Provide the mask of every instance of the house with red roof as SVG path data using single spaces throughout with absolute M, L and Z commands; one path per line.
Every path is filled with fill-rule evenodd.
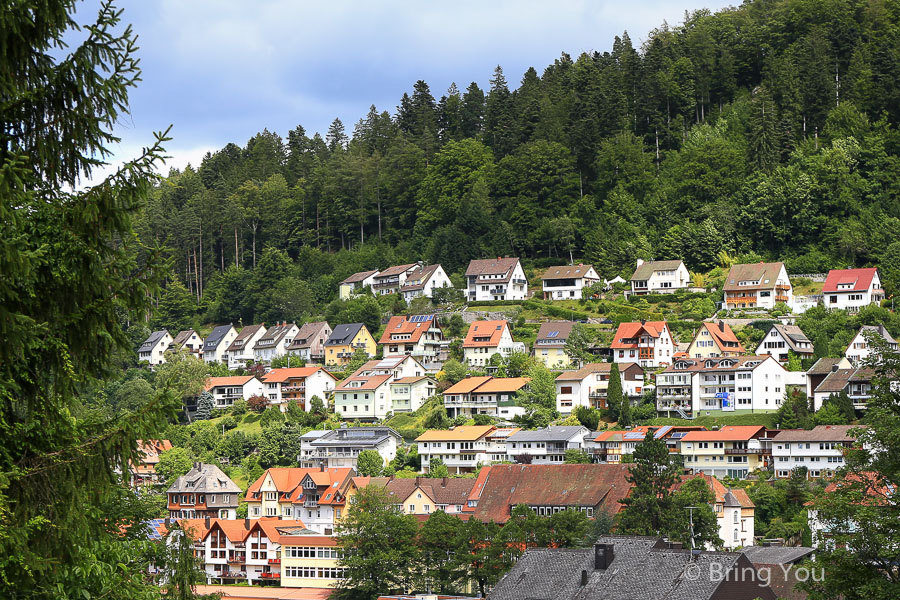
M 211 377 L 205 382 L 204 390 L 212 394 L 216 408 L 225 408 L 233 405 L 235 400 L 242 399 L 246 400 L 253 396 L 264 395 L 264 384 L 252 375 L 241 375 L 239 376 Z
M 464 378 L 443 392 L 444 405 L 451 418 L 461 415 L 469 416 L 477 414 L 485 414 L 506 419 L 519 415 L 524 414 L 524 409 L 516 405 L 515 398 L 517 392 L 527 386 L 529 379 L 520 377 L 510 378 L 499 378 L 491 376 L 476 376 Z
M 687 353 L 690 358 L 725 357 L 732 357 L 746 354 L 745 350 L 729 325 L 720 319 L 716 323 L 704 322 L 698 330 L 688 348 Z
M 161 440 L 137 440 L 138 451 L 140 458 L 136 463 L 129 463 L 129 469 L 131 476 L 131 486 L 138 487 L 150 485 L 158 483 L 159 479 L 157 474 L 155 468 L 159 461 L 159 455 L 173 447 L 170 440 L 165 439 Z
M 480 259 L 470 261 L 465 274 L 467 283 L 466 296 L 467 301 L 516 300 L 524 300 L 528 295 L 528 285 L 522 265 L 518 258 L 499 258 L 493 259 Z
M 463 344 L 464 362 L 470 366 L 486 367 L 490 365 L 491 356 L 498 354 L 505 357 L 514 352 L 526 352 L 526 346 L 521 342 L 515 342 L 512 337 L 511 330 L 506 320 L 479 320 L 471 323 Z
M 248 505 L 248 518 L 255 519 L 266 517 L 274 517 L 282 519 L 301 519 L 308 528 L 324 535 L 332 535 L 334 527 L 335 519 L 339 519 L 344 507 L 344 498 L 340 491 L 348 478 L 355 475 L 353 468 L 330 468 L 322 466 L 317 468 L 270 468 L 252 484 L 248 488 L 245 499 Z
M 258 584 L 268 581 L 279 581 L 281 573 L 281 534 L 278 527 L 304 527 L 301 521 L 286 521 L 274 518 L 269 518 L 253 520 L 249 519 L 216 519 L 208 520 L 208 524 L 199 544 L 202 548 L 201 560 L 207 577 L 207 583 L 235 584 L 239 583 Z
M 310 366 L 295 368 L 282 368 L 272 369 L 261 378 L 265 388 L 265 394 L 271 406 L 278 406 L 284 413 L 291 402 L 297 404 L 306 411 L 310 411 L 310 401 L 315 395 L 325 402 L 339 380 L 321 366 Z
M 718 477 L 728 477 L 738 479 L 745 479 L 749 473 L 759 468 L 767 468 L 771 461 L 772 450 L 771 448 L 772 438 L 764 426 L 749 425 L 747 426 L 726 426 L 714 431 L 699 430 L 687 432 L 679 441 L 679 451 L 683 458 L 685 468 L 695 473 L 701 473 Z
M 829 270 L 823 289 L 823 299 L 825 307 L 831 309 L 841 309 L 853 313 L 858 312 L 860 308 L 872 304 L 879 304 L 885 297 L 877 268 L 861 268 L 857 269 L 849 269 Z
M 611 345 L 613 361 L 618 363 L 637 362 L 642 368 L 655 368 L 670 364 L 676 351 L 674 339 L 665 321 L 648 321 L 642 320 L 638 322 L 621 323 L 618 327 Z
M 384 357 L 407 356 L 412 356 L 421 362 L 432 362 L 442 359 L 443 349 L 448 346 L 444 341 L 443 331 L 435 315 L 403 315 L 391 317 L 384 330 L 383 334 L 378 343 L 382 349 Z

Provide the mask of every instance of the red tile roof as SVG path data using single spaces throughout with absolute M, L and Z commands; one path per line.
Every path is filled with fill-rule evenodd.
M 681 438 L 681 442 L 704 441 L 746 441 L 758 437 L 765 431 L 765 427 L 761 425 L 757 426 L 727 426 L 715 431 L 691 431 Z
M 413 343 L 418 342 L 422 335 L 426 332 L 433 326 L 439 326 L 435 320 L 422 321 L 412 322 L 408 316 L 392 316 L 385 328 L 383 334 L 378 344 L 384 344 L 392 342 Z M 391 336 L 397 334 L 409 334 L 411 337 L 401 340 L 392 340 Z
M 722 320 L 716 323 L 704 322 L 701 327 L 708 330 L 716 345 L 720 350 L 732 352 L 744 353 L 745 350 L 729 325 Z M 729 346 L 725 343 L 737 344 Z
M 492 393 L 515 392 L 526 386 L 529 382 L 531 378 L 523 377 L 511 377 L 507 378 L 493 377 L 490 380 L 484 383 L 475 390 L 475 393 Z
M 834 293 L 839 292 L 844 293 L 865 291 L 868 290 L 877 271 L 877 268 L 861 268 L 855 269 L 829 270 L 823 289 L 823 293 Z M 852 288 L 838 289 L 838 284 L 852 284 Z
M 264 383 L 283 383 L 291 379 L 304 378 L 312 375 L 321 370 L 336 380 L 336 379 L 321 366 L 315 366 L 311 367 L 287 368 L 280 368 L 272 369 L 261 378 Z
M 267 476 L 271 476 L 273 482 L 279 494 L 279 500 L 283 500 L 286 494 L 291 501 L 296 501 L 303 493 L 300 483 L 309 474 L 319 486 L 331 485 L 335 482 L 342 483 L 350 474 L 353 469 L 347 468 L 296 468 L 285 467 L 287 468 L 271 468 L 266 471 L 252 484 L 248 488 L 245 500 L 256 502 L 262 500 L 259 496 L 261 487 Z
M 207 379 L 204 389 L 208 391 L 216 387 L 223 386 L 243 386 L 255 377 L 251 375 L 245 375 L 242 376 L 211 377 Z
M 475 321 L 471 324 L 462 347 L 493 347 L 498 346 L 504 329 L 508 329 L 508 322 L 504 320 L 498 320 L 494 321 Z
M 491 380 L 492 376 L 475 376 L 471 377 L 467 377 L 454 384 L 443 392 L 444 395 L 465 394 L 470 393 L 486 382 Z
M 645 334 L 653 338 L 659 338 L 664 330 L 668 329 L 665 321 L 647 321 L 643 323 L 639 322 L 620 323 L 611 346 L 614 349 L 630 349 L 637 348 L 637 342 L 631 343 L 623 340 L 636 339 L 641 335 Z
M 565 464 L 561 465 L 495 465 L 482 468 L 469 499 L 478 498 L 478 503 L 474 510 L 474 517 L 484 521 L 507 522 L 511 507 L 519 504 L 532 505 L 592 507 L 615 514 L 621 509 L 620 500 L 628 495 L 632 487 L 626 479 L 629 469 L 629 465 L 599 464 Z

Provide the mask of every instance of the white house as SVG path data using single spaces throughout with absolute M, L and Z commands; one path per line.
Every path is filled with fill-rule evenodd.
M 203 340 L 195 330 L 191 329 L 181 331 L 175 336 L 169 348 L 172 351 L 185 350 L 193 356 L 197 358 L 203 358 Z
M 873 393 L 873 380 L 876 374 L 873 368 L 862 366 L 854 367 L 848 369 L 834 368 L 827 375 L 813 390 L 813 400 L 814 410 L 818 411 L 830 396 L 846 392 L 856 410 L 864 410 Z
M 143 343 L 138 350 L 139 361 L 147 362 L 151 367 L 165 363 L 165 353 L 173 342 L 173 338 L 169 332 L 165 330 L 160 330 L 152 333 Z
M 467 286 L 466 297 L 468 301 L 513 300 L 524 300 L 528 294 L 528 283 L 525 277 L 524 271 L 518 258 L 499 258 L 472 260 L 468 266 L 466 273 Z
M 399 293 L 401 286 L 405 284 L 408 275 L 419 268 L 420 265 L 414 264 L 407 264 L 391 266 L 375 274 L 372 278 L 371 289 L 375 295 L 385 295 Z
M 275 580 L 280 577 L 281 569 L 280 560 L 280 535 L 276 527 L 293 525 L 301 529 L 304 525 L 301 521 L 283 521 L 276 519 L 253 520 L 235 519 L 216 519 L 210 521 L 209 527 L 199 544 L 202 549 L 201 557 L 208 583 L 244 583 L 252 585 Z
M 421 472 L 425 472 L 429 467 L 431 458 L 440 458 L 447 467 L 450 472 L 457 473 L 472 472 L 482 465 L 491 463 L 487 451 L 487 444 L 486 437 L 494 431 L 496 427 L 490 425 L 478 426 L 471 426 L 459 426 L 449 430 L 429 430 L 425 432 L 416 439 Z
M 346 300 L 355 295 L 361 292 L 366 288 L 371 288 L 375 277 L 379 274 L 379 270 L 372 270 L 355 273 L 339 283 L 339 299 Z
M 620 363 L 629 362 L 636 362 L 644 368 L 655 368 L 671 364 L 675 350 L 675 342 L 665 321 L 643 321 L 637 322 L 621 323 L 616 331 L 611 347 L 614 362 Z
M 399 288 L 399 291 L 407 303 L 417 297 L 423 296 L 429 298 L 433 297 L 434 290 L 440 288 L 453 287 L 449 277 L 440 264 L 430 265 L 424 265 L 419 263 L 416 268 L 406 274 L 405 280 Z
M 271 406 L 279 406 L 284 413 L 288 406 L 292 401 L 308 412 L 311 408 L 310 401 L 315 395 L 325 403 L 337 384 L 337 378 L 320 366 L 280 368 L 269 370 L 261 379 L 265 387 L 265 394 Z
M 415 412 L 430 398 L 436 394 L 437 381 L 427 376 L 411 376 L 390 381 L 391 412 L 395 414 Z
M 823 287 L 823 296 L 824 306 L 830 309 L 842 309 L 851 312 L 858 312 L 860 308 L 872 304 L 879 304 L 886 297 L 876 268 L 853 269 L 830 270 Z
M 227 362 L 229 369 L 234 370 L 240 368 L 245 367 L 248 362 L 255 360 L 254 347 L 257 341 L 267 332 L 264 324 L 258 324 L 243 327 L 233 341 L 227 348 L 223 357 Z
M 844 466 L 845 462 L 844 452 L 851 447 L 857 438 L 849 432 L 859 426 L 851 425 L 819 425 L 810 430 L 794 429 L 782 430 L 773 438 L 772 453 L 776 478 L 789 478 L 792 470 L 798 467 L 806 468 L 808 478 L 831 477 L 836 470 Z
M 474 321 L 470 326 L 463 344 L 464 361 L 470 366 L 489 366 L 492 354 L 499 353 L 503 358 L 514 352 L 526 352 L 524 343 L 514 341 L 507 321 L 503 320 L 496 321 Z
M 719 537 L 723 542 L 725 548 L 732 551 L 738 548 L 754 547 L 755 522 L 755 506 L 744 489 L 740 488 L 727 489 L 717 478 L 705 474 L 701 474 L 713 493 L 715 498 L 712 506 L 718 522 L 719 530 Z
M 863 325 L 845 350 L 844 356 L 855 365 L 865 362 L 872 355 L 872 350 L 867 337 L 872 336 L 881 337 L 892 352 L 897 352 L 898 348 L 898 343 L 884 327 L 881 323 L 877 326 Z
M 654 261 L 645 261 L 638 258 L 636 269 L 630 280 L 632 294 L 639 295 L 666 293 L 672 293 L 679 289 L 685 289 L 692 285 L 689 272 L 681 260 Z
M 775 307 L 776 303 L 784 303 L 789 306 L 793 306 L 793 291 L 791 283 L 783 263 L 761 263 L 733 265 L 727 274 L 724 286 L 724 301 L 727 309 L 760 308 L 766 309 Z
M 612 363 L 590 363 L 580 369 L 562 372 L 555 380 L 557 409 L 561 414 L 567 415 L 572 413 L 577 407 L 581 406 L 605 409 L 610 375 Z M 644 378 L 643 369 L 636 363 L 620 363 L 618 367 L 624 394 L 631 396 L 639 396 L 643 393 L 642 385 Z
M 252 375 L 244 375 L 242 376 L 209 377 L 203 389 L 213 394 L 215 408 L 224 408 L 232 405 L 237 398 L 246 400 L 253 396 L 265 396 L 264 384 Z
M 414 315 L 404 316 L 400 315 L 390 318 L 378 343 L 383 348 L 383 357 L 402 356 L 412 356 L 423 362 L 434 361 L 439 356 L 441 347 L 444 342 L 443 330 L 434 315 Z
M 476 376 L 464 378 L 443 392 L 444 406 L 451 418 L 462 415 L 467 416 L 478 414 L 484 414 L 505 419 L 509 419 L 524 414 L 524 409 L 518 406 L 515 400 L 517 392 L 527 386 L 529 379 L 521 377 L 507 378 L 501 378 L 489 376 Z
M 292 343 L 295 336 L 299 333 L 299 329 L 296 324 L 283 322 L 270 327 L 256 342 L 253 347 L 254 359 L 258 362 L 268 362 L 277 357 L 287 355 L 287 349 Z
M 551 426 L 533 431 L 521 430 L 506 438 L 506 451 L 509 459 L 515 460 L 524 455 L 530 457 L 530 464 L 563 464 L 565 460 L 565 451 L 572 449 L 577 450 L 582 449 L 584 436 L 590 432 L 585 426 Z
M 542 277 L 543 296 L 545 300 L 581 299 L 583 289 L 601 281 L 601 279 L 592 265 L 577 264 L 579 265 L 559 266 L 549 267 L 544 273 Z
M 656 380 L 657 410 L 665 412 L 675 412 L 684 417 L 687 412 L 692 415 L 739 411 L 754 412 L 775 412 L 782 403 L 789 374 L 780 363 L 771 356 L 745 356 L 698 359 L 680 358 L 658 375 Z
M 318 467 L 323 464 L 330 468 L 346 467 L 356 469 L 358 456 L 362 451 L 371 450 L 378 452 L 385 465 L 395 457 L 398 445 L 402 443 L 402 438 L 398 433 L 389 427 L 345 427 L 329 430 L 313 439 L 301 437 L 301 454 L 299 458 L 301 467 Z
M 325 355 L 325 343 L 332 333 L 332 329 L 326 321 L 305 323 L 294 337 L 293 342 L 287 346 L 287 351 L 289 355 L 297 356 L 308 363 L 312 362 L 322 364 L 324 363 Z
M 237 336 L 237 330 L 230 324 L 215 327 L 210 334 L 204 341 L 203 348 L 203 359 L 208 363 L 221 363 L 226 362 L 225 355 L 227 349 L 233 342 Z
M 391 394 L 391 383 L 402 378 L 425 376 L 425 368 L 411 356 L 402 356 L 369 361 L 336 387 L 333 394 L 335 413 L 345 420 L 373 421 L 385 418 L 393 409 L 393 400 Z
M 774 324 L 765 335 L 756 350 L 755 355 L 771 355 L 781 362 L 787 362 L 790 350 L 802 359 L 811 358 L 814 354 L 814 348 L 811 341 L 797 325 Z

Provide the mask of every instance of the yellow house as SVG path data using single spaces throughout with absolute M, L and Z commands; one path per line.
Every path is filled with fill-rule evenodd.
M 344 569 L 337 564 L 342 553 L 335 538 L 330 536 L 317 535 L 304 528 L 297 528 L 293 532 L 282 528 L 281 545 L 281 587 L 335 588 L 344 575 Z
M 690 345 L 687 352 L 690 358 L 731 357 L 740 356 L 746 353 L 730 326 L 723 321 L 718 321 L 717 323 L 705 322 L 700 327 Z
M 771 438 L 767 438 L 765 426 L 726 426 L 714 431 L 690 431 L 681 438 L 679 448 L 686 469 L 690 469 L 694 472 L 717 477 L 728 477 L 738 479 L 746 479 L 747 475 L 757 469 L 767 467 L 771 457 Z M 763 440 L 770 442 L 767 447 Z
M 566 343 L 575 323 L 568 321 L 553 321 L 541 325 L 534 344 L 533 353 L 536 359 L 549 369 L 566 369 L 572 365 L 572 360 L 566 352 Z
M 376 341 L 363 323 L 337 325 L 325 343 L 325 366 L 342 366 L 348 364 L 354 352 L 358 349 L 364 350 L 369 357 L 374 357 L 377 350 Z

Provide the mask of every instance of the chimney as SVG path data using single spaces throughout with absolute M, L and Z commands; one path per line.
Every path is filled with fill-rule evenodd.
M 638 258 L 636 263 L 638 268 L 644 264 L 644 260 L 639 258 Z
M 583 569 L 581 572 L 581 586 L 584 587 L 587 585 L 588 581 L 588 575 L 587 571 Z
M 320 472 L 325 472 L 326 469 L 324 460 L 320 464 Z
M 641 325 L 645 325 L 646 323 L 646 319 L 641 319 L 640 321 Z
M 833 364 L 831 368 L 831 372 L 835 372 L 840 369 L 839 368 L 838 364 Z
M 720 320 L 719 321 L 719 325 L 720 331 L 724 332 L 725 330 L 725 326 L 724 321 Z
M 245 529 L 249 530 L 250 528 L 250 519 L 249 517 L 245 517 L 244 521 L 244 525 Z
M 595 570 L 607 570 L 613 561 L 614 557 L 614 544 L 594 544 L 594 566 Z
M 443 477 L 442 480 L 442 487 L 446 487 L 448 481 L 448 477 Z
M 208 516 L 204 518 L 204 527 L 207 529 L 209 529 L 211 525 L 211 520 Z

